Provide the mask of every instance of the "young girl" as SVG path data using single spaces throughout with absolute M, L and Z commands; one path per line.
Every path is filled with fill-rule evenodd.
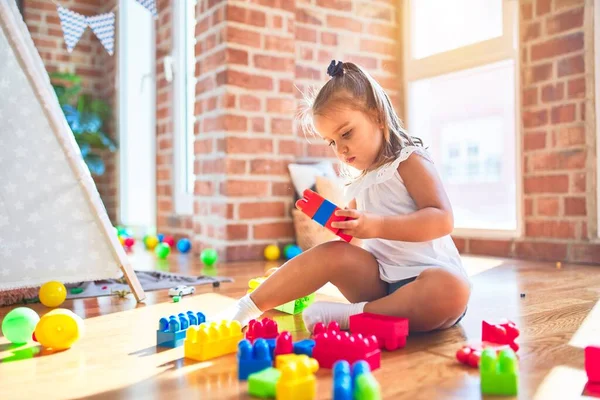
M 354 64 L 332 61 L 328 69 L 331 78 L 320 90 L 309 107 L 307 127 L 322 137 L 342 163 L 342 173 L 352 178 L 345 191 L 350 205 L 336 214 L 353 219 L 331 225 L 354 237 L 351 243 L 332 241 L 314 247 L 287 262 L 250 294 L 243 297 L 227 313 L 228 318 L 238 320 L 244 327 L 252 318 L 258 318 L 264 311 L 314 292 L 328 282 L 336 286 L 350 303 L 316 302 L 304 311 L 303 318 L 308 331 L 318 322 L 328 323 L 334 320 L 344 329 L 348 328 L 350 315 L 368 312 L 408 318 L 411 331 L 426 331 L 449 328 L 458 323 L 465 314 L 471 287 L 457 250 L 449 235 L 453 228 L 453 213 L 442 184 L 431 159 L 419 140 L 407 135 L 386 93 L 370 75 Z M 360 172 L 352 177 L 351 170 Z

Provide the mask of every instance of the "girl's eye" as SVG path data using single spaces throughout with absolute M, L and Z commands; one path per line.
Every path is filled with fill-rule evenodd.
M 351 134 L 352 130 L 346 132 L 341 136 L 344 138 L 348 138 Z

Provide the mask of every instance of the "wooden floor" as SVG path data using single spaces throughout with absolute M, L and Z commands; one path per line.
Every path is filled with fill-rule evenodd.
M 211 285 L 197 286 L 197 294 L 173 304 L 165 291 L 151 292 L 144 303 L 137 304 L 131 295 L 124 299 L 104 297 L 65 302 L 64 307 L 72 310 L 85 319 L 86 334 L 72 349 L 58 353 L 49 353 L 34 345 L 15 347 L 0 336 L 0 399 L 16 399 L 92 398 L 97 399 L 248 399 L 246 383 L 237 382 L 235 355 L 201 363 L 183 359 L 183 348 L 156 350 L 155 331 L 159 317 L 187 310 L 203 311 L 211 316 L 245 293 L 248 281 L 273 265 L 265 263 L 230 264 L 203 271 L 199 263 L 192 262 L 185 256 L 177 255 L 159 264 L 148 254 L 138 250 L 132 257 L 136 269 L 159 269 L 194 274 L 202 273 L 233 277 L 235 281 L 214 290 Z M 464 342 L 480 340 L 482 319 L 511 318 L 520 328 L 520 399 L 569 399 L 583 397 L 585 382 L 583 348 L 587 343 L 600 342 L 600 310 L 597 304 L 600 293 L 600 271 L 597 267 L 564 265 L 559 270 L 554 264 L 466 257 L 465 262 L 475 285 L 467 314 L 459 326 L 442 332 L 410 336 L 406 348 L 382 355 L 382 368 L 375 372 L 386 399 L 480 399 L 478 372 L 455 362 L 454 353 Z M 293 332 L 294 339 L 308 337 L 300 317 L 270 312 L 282 328 Z M 329 370 L 318 370 L 318 398 L 331 398 L 331 376 Z M 318 297 L 324 298 L 339 295 L 327 286 Z M 42 314 L 49 310 L 37 303 L 31 307 Z M 1 319 L 11 308 L 0 308 Z

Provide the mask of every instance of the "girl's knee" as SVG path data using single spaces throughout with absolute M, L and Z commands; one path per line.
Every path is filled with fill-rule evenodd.
M 470 297 L 470 286 L 467 280 L 463 277 L 446 270 L 439 268 L 432 268 L 422 272 L 417 279 L 422 279 L 428 281 L 427 290 L 434 291 L 437 305 L 445 310 L 444 314 L 448 315 L 448 319 L 458 319 L 464 312 Z

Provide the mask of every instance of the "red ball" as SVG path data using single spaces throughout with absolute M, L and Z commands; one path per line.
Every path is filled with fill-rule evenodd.
M 457 360 L 462 363 L 467 364 L 469 356 L 471 353 L 471 348 L 467 346 L 463 347 L 457 351 L 456 356 Z
M 135 243 L 135 239 L 131 237 L 129 237 L 124 240 L 124 246 L 127 247 L 132 247 Z
M 164 236 L 163 241 L 161 242 L 168 244 L 172 249 L 175 245 L 175 241 L 173 237 L 171 236 Z

